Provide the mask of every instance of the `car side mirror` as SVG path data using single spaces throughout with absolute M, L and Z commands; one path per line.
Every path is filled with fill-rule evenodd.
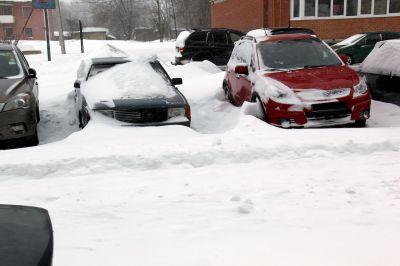
M 243 75 L 247 76 L 249 73 L 248 66 L 245 64 L 240 64 L 236 66 L 235 69 L 235 73 L 239 75 Z
M 80 88 L 81 84 L 81 83 L 78 79 L 76 82 L 75 80 L 74 87 L 75 88 Z
M 182 85 L 183 83 L 183 82 L 182 78 L 173 78 L 172 81 L 173 85 Z
M 338 55 L 343 62 L 344 64 L 348 65 L 349 63 L 349 61 L 350 57 L 344 54 L 338 54 Z
M 35 69 L 31 68 L 28 70 L 28 78 L 31 78 L 36 79 L 37 77 L 37 73 Z

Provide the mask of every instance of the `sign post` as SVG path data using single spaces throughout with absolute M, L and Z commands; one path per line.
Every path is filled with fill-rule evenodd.
M 48 16 L 48 9 L 56 9 L 56 5 L 55 0 L 33 0 L 32 3 L 32 8 L 35 9 L 42 9 L 44 10 L 45 24 L 46 29 L 45 30 L 46 32 L 47 48 L 48 61 L 51 61 L 50 39 L 49 29 Z

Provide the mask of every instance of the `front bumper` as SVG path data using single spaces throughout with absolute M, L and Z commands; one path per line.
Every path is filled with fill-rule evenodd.
M 291 111 L 293 105 L 289 105 L 277 103 L 270 100 L 266 107 L 267 107 L 268 118 L 270 123 L 276 126 L 286 128 L 301 128 L 324 127 L 343 125 L 350 124 L 360 121 L 366 120 L 369 118 L 371 106 L 371 97 L 368 95 L 353 99 L 346 102 L 346 107 L 341 110 L 331 110 L 320 112 L 313 112 L 310 107 L 304 108 L 300 111 Z M 312 104 L 304 104 L 307 106 Z
M 0 112 L 0 140 L 9 140 L 16 139 L 33 136 L 36 132 L 37 121 L 36 120 L 36 111 L 34 107 L 26 109 L 18 109 L 4 112 Z
M 122 126 L 137 126 L 141 127 L 156 126 L 163 126 L 178 125 L 190 127 L 191 123 L 191 122 L 188 118 L 184 117 L 174 117 L 176 118 L 172 118 L 166 121 L 161 122 L 149 123 L 138 123 L 122 124 Z

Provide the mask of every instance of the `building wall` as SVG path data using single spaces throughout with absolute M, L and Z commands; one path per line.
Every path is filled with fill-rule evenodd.
M 23 7 L 32 7 L 32 1 L 28 1 L 26 2 L 13 2 L 13 14 L 15 23 L 11 24 L 0 24 L 0 39 L 5 39 L 5 34 L 6 28 L 13 28 L 14 38 L 18 38 L 21 34 L 24 24 L 26 23 L 27 17 L 24 16 L 23 11 Z M 45 32 L 45 28 L 44 15 L 43 10 L 34 10 L 30 19 L 26 27 L 32 29 L 32 37 L 27 37 L 24 31 L 22 34 L 21 39 L 38 40 L 46 40 Z M 53 40 L 54 36 L 54 30 L 52 20 L 53 22 L 53 17 L 52 10 L 48 10 L 49 18 L 49 26 L 50 36 Z
M 377 18 L 360 18 L 348 19 L 306 20 L 296 20 L 292 21 L 292 27 L 305 27 L 313 29 L 317 33 L 320 38 L 325 39 L 343 39 L 348 37 L 357 33 L 376 31 L 396 31 L 400 32 L 400 17 L 381 17 Z
M 213 3 L 211 11 L 212 23 L 212 28 L 230 28 L 240 30 L 244 32 L 247 32 L 252 29 L 263 27 L 266 23 L 265 18 L 265 14 L 264 9 L 266 0 L 225 0 L 227 1 Z
M 266 26 L 269 27 L 288 27 L 290 22 L 289 23 L 290 15 L 290 0 L 268 0 L 265 8 L 265 21 L 267 21 Z

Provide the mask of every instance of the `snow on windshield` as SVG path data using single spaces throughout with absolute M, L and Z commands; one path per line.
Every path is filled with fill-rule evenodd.
M 82 92 L 85 96 L 89 106 L 95 106 L 93 105 L 100 102 L 105 103 L 112 103 L 114 99 L 126 99 L 130 98 L 139 99 L 162 97 L 169 98 L 175 96 L 175 92 L 172 86 L 158 73 L 154 70 L 150 64 L 150 61 L 134 60 L 131 62 L 115 66 L 95 76 L 82 85 Z
M 336 44 L 338 46 L 343 46 L 355 43 L 356 42 L 365 36 L 365 34 L 357 34 L 355 35 L 354 35 Z
M 119 49 L 109 44 L 104 44 L 101 48 L 97 49 L 89 54 L 83 58 L 77 72 L 77 79 L 80 80 L 84 80 L 91 66 L 92 65 L 91 60 L 95 58 L 119 57 L 125 57 L 129 56 L 126 53 Z
M 400 77 L 400 40 L 390 40 L 386 41 L 377 43 L 374 49 L 368 56 L 361 65 L 361 71 L 366 73 L 370 73 L 388 75 L 394 75 Z

